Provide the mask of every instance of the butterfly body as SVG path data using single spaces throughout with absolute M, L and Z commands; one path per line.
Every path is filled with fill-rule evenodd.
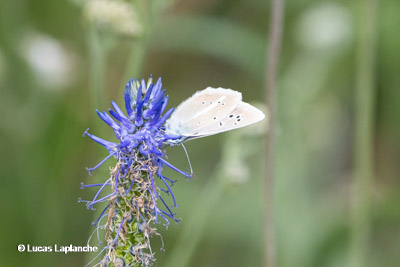
M 167 135 L 180 137 L 174 140 L 170 140 L 168 144 L 173 145 L 177 145 L 187 140 L 212 135 L 246 126 L 264 119 L 265 115 L 259 110 L 251 105 L 242 101 L 242 93 L 229 89 L 209 87 L 201 91 L 199 91 L 179 105 L 165 124 L 165 131 Z

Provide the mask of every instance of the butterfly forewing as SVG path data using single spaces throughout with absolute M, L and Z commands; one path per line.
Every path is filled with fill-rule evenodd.
M 172 134 L 178 134 L 184 136 L 196 136 L 199 129 L 206 128 L 210 125 L 212 125 L 226 117 L 241 101 L 241 93 L 230 89 L 214 88 L 208 88 L 198 92 L 178 106 L 174 113 L 172 114 L 170 119 L 166 123 L 166 132 Z
M 202 128 L 198 129 L 195 136 L 206 136 L 215 134 L 243 127 L 254 123 L 261 120 L 266 116 L 260 110 L 249 104 L 244 102 L 240 101 L 236 107 L 226 116 L 220 120 L 212 124 Z

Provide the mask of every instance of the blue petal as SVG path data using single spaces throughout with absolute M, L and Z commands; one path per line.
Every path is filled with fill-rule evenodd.
M 144 105 L 146 105 L 147 107 L 150 97 L 151 93 L 153 89 L 153 84 L 151 84 L 147 90 L 146 94 L 143 101 L 144 101 Z
M 128 119 L 119 107 L 114 101 L 111 101 L 111 103 L 114 109 L 120 117 L 124 119 L 124 120 L 128 120 Z
M 161 76 L 157 81 L 155 85 L 154 86 L 151 97 L 151 99 L 154 99 L 155 96 L 158 95 L 162 87 L 162 81 Z
M 141 126 L 143 123 L 142 117 L 142 113 L 143 101 L 141 100 L 142 98 L 142 86 L 141 86 L 138 91 L 137 99 L 136 104 L 136 116 L 135 123 L 137 126 Z
M 142 91 L 145 90 L 147 90 L 147 88 L 145 80 L 142 78 L 141 83 Z
M 154 125 L 157 127 L 159 127 L 164 124 L 166 120 L 170 117 L 174 110 L 174 108 L 172 108 L 166 112 L 163 117 L 158 120 L 158 122 Z
M 110 151 L 114 151 L 117 146 L 117 144 L 113 142 L 107 141 L 91 134 L 89 132 L 88 134 L 88 129 L 87 129 L 84 134 L 85 135 L 89 136 L 91 139 L 100 144 L 106 148 Z
M 132 82 L 134 82 L 132 78 L 131 78 L 129 82 L 127 82 L 125 89 L 125 95 L 124 93 L 126 111 L 127 111 L 129 117 L 132 115 L 133 111 L 133 105 L 135 100 L 134 98 L 137 92 L 135 92 L 133 91 Z
M 120 126 L 106 113 L 104 112 L 99 112 L 97 109 L 96 111 L 97 113 L 100 118 L 116 131 L 116 132 L 120 130 Z
M 161 113 L 164 112 L 165 109 L 168 103 L 169 97 L 168 95 L 167 95 L 164 100 L 163 104 L 161 108 Z
M 163 90 L 157 95 L 156 95 L 154 99 L 153 99 L 151 104 L 150 107 L 152 110 L 159 109 L 161 106 L 164 99 L 165 94 L 165 90 Z

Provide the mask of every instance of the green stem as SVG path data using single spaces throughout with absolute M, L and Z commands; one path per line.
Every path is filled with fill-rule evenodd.
M 275 141 L 277 100 L 276 97 L 276 86 L 279 67 L 279 59 L 281 44 L 283 27 L 284 7 L 284 0 L 272 0 L 271 5 L 270 31 L 269 36 L 269 46 L 267 62 L 266 85 L 266 99 L 267 105 L 270 111 L 270 115 L 269 130 L 267 134 L 266 161 L 265 192 L 265 213 L 264 242 L 265 250 L 264 254 L 265 258 L 264 261 L 266 267 L 273 267 L 277 266 L 276 253 L 275 227 L 274 224 L 274 193 L 275 159 Z
M 215 173 L 211 175 L 203 189 L 197 202 L 193 208 L 191 213 L 184 222 L 183 228 L 176 241 L 175 245 L 168 258 L 164 266 L 169 267 L 183 267 L 190 266 L 190 262 L 195 253 L 195 251 L 202 239 L 207 221 L 211 221 L 209 217 L 210 213 L 223 195 L 225 190 L 228 186 L 237 185 L 235 179 L 231 177 L 227 170 L 231 168 L 233 162 L 245 162 L 254 154 L 259 155 L 260 151 L 259 143 L 247 136 L 239 133 L 234 134 L 228 134 L 224 140 L 220 163 Z
M 133 45 L 127 65 L 125 69 L 125 72 L 123 76 L 123 82 L 124 82 L 128 81 L 131 77 L 138 78 L 141 76 L 141 71 L 143 67 L 145 58 L 146 56 L 148 40 L 147 34 L 144 34 L 144 35 L 136 40 Z
M 359 2 L 359 27 L 358 52 L 358 67 L 356 93 L 354 161 L 354 182 L 352 235 L 350 257 L 350 266 L 358 267 L 367 266 L 368 261 L 366 260 L 370 235 L 370 201 L 373 178 L 373 131 L 373 122 L 375 106 L 374 103 L 374 86 L 375 80 L 374 76 L 376 33 L 377 0 L 367 0 Z
M 216 177 L 209 179 L 205 187 L 203 188 L 201 196 L 198 201 L 191 214 L 186 221 L 183 229 L 176 242 L 176 244 L 171 252 L 165 265 L 167 267 L 182 267 L 189 266 L 189 262 L 194 253 L 195 250 L 202 237 L 202 233 L 206 222 L 207 221 L 209 212 L 215 204 L 220 196 L 222 191 L 221 181 L 217 178 L 221 176 L 216 174 Z
M 157 19 L 162 11 L 162 8 L 158 8 L 157 1 L 149 1 L 137 1 L 136 6 L 139 12 L 140 18 L 143 28 L 142 35 L 136 39 L 133 43 L 129 58 L 123 76 L 123 87 L 125 86 L 125 82 L 129 80 L 131 77 L 136 78 L 141 77 L 141 73 L 147 53 L 149 47 L 149 43 L 153 29 Z M 122 94 L 118 97 L 121 98 Z
M 103 41 L 100 36 L 100 32 L 94 28 L 90 28 L 88 36 L 89 36 L 89 45 L 90 67 L 90 92 L 91 106 L 92 110 L 101 109 L 105 108 L 105 87 L 104 83 L 105 79 L 105 65 L 106 53 Z
M 100 110 L 105 110 L 105 94 L 106 92 L 104 83 L 105 81 L 105 66 L 106 52 L 104 42 L 100 35 L 101 33 L 92 25 L 87 32 L 88 36 L 89 60 L 89 78 L 90 96 L 89 94 L 90 104 L 89 102 L 92 117 L 91 124 L 92 125 L 91 130 L 96 133 L 101 135 L 101 122 L 95 118 L 96 115 L 94 111 L 97 109 Z M 87 253 L 86 258 L 87 262 L 91 260 L 92 255 L 88 254 Z M 105 178 L 108 172 L 101 170 L 99 174 L 104 175 Z M 97 218 L 98 214 L 97 215 L 93 218 Z

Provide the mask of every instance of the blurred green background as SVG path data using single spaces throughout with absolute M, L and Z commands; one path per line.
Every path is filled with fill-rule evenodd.
M 163 85 L 170 97 L 170 107 L 175 106 L 195 92 L 209 86 L 231 88 L 242 92 L 246 102 L 264 102 L 270 2 L 258 0 L 233 0 L 131 1 L 135 6 L 99 10 L 82 0 L 58 1 L 13 1 L 1 0 L 0 5 L 0 130 L 1 266 L 83 266 L 93 256 L 82 253 L 18 253 L 17 244 L 46 245 L 85 245 L 92 230 L 91 224 L 99 213 L 88 210 L 77 198 L 93 198 L 94 190 L 80 190 L 80 182 L 91 183 L 108 179 L 106 166 L 89 176 L 84 167 L 95 165 L 107 152 L 82 134 L 88 126 L 93 134 L 112 139 L 112 131 L 96 117 L 95 109 L 107 110 L 111 99 L 122 105 L 123 85 L 130 76 L 163 78 Z M 351 215 L 352 204 L 355 108 L 356 60 L 359 29 L 357 1 L 287 1 L 279 78 L 277 139 L 276 148 L 275 212 L 276 234 L 279 267 L 348 266 L 351 233 L 355 227 Z M 168 175 L 180 181 L 172 188 L 179 204 L 177 211 L 182 221 L 166 230 L 161 224 L 158 228 L 164 238 L 166 252 L 160 252 L 160 239 L 152 238 L 157 259 L 156 266 L 263 266 L 264 175 L 265 129 L 260 124 L 254 127 L 187 142 L 187 147 L 197 179 L 189 181 L 172 172 Z M 365 245 L 367 266 L 400 266 L 400 105 L 399 0 L 381 1 L 378 11 L 374 93 L 373 161 L 375 173 L 370 196 L 370 234 Z M 183 169 L 188 168 L 185 154 L 179 146 L 166 149 L 170 162 Z

